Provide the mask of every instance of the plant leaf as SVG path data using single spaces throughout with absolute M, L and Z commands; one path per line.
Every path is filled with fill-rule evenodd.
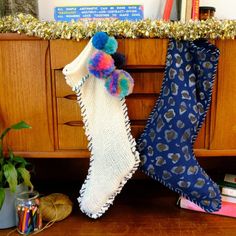
M 13 161 L 18 164 L 20 164 L 24 166 L 26 166 L 28 163 L 25 159 L 19 156 L 14 156 Z
M 3 165 L 3 169 L 4 175 L 9 185 L 11 191 L 14 192 L 15 192 L 17 184 L 17 172 L 14 165 L 13 164 L 8 162 L 7 164 Z
M 4 136 L 12 129 L 8 127 L 8 128 L 5 129 L 2 133 L 0 137 L 0 140 L 3 140 Z
M 11 161 L 13 161 L 14 155 L 13 151 L 9 148 L 8 149 L 9 157 Z
M 25 122 L 23 121 L 21 121 L 5 129 L 2 133 L 0 137 L 0 140 L 3 140 L 4 137 L 11 129 L 18 130 L 25 128 L 31 128 L 31 126 L 30 126 Z
M 4 188 L 1 188 L 0 186 L 0 211 L 2 207 L 5 199 L 5 192 Z
M 21 121 L 11 126 L 10 128 L 13 129 L 17 130 L 27 128 L 31 128 L 31 126 L 26 123 L 27 122 Z
M 3 153 L 2 140 L 0 143 L 0 159 L 3 158 Z M 1 139 L 0 138 L 0 140 L 1 140 Z
M 3 179 L 3 172 L 4 171 L 0 170 L 0 185 L 2 185 Z
M 19 167 L 18 169 L 17 167 L 17 170 L 21 175 L 24 181 L 25 185 L 29 186 L 31 189 L 33 186 L 30 180 L 30 172 L 23 167 Z

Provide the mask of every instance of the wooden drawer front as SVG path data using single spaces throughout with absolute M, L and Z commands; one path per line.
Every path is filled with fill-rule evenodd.
M 136 69 L 129 69 L 128 71 L 131 75 L 134 80 L 134 89 L 132 94 L 158 94 L 161 88 L 163 78 L 164 74 L 164 69 L 154 69 L 156 70 L 150 69 L 142 69 L 144 70 Z M 64 77 L 61 70 L 55 70 L 54 73 L 55 77 L 56 89 L 56 97 L 66 97 L 72 94 L 76 93 L 72 91 L 70 86 L 66 84 Z
M 88 145 L 87 139 L 84 133 L 84 130 L 82 126 L 78 126 L 62 125 L 58 125 L 58 129 L 59 149 L 87 149 L 87 143 Z
M 87 44 L 89 40 L 82 40 L 78 42 L 77 41 L 67 40 L 52 40 L 51 42 L 50 40 L 51 54 L 51 63 L 52 69 L 61 69 L 75 59 L 82 51 Z M 118 39 L 118 47 L 117 51 L 120 52 L 124 54 L 124 40 L 120 39 Z
M 84 128 L 81 126 L 60 125 L 59 125 L 58 126 L 59 148 L 60 149 L 87 149 L 88 142 L 84 132 Z M 134 138 L 139 138 L 144 129 L 144 125 L 131 125 L 131 131 Z
M 119 39 L 118 42 L 118 49 L 117 51 L 125 54 L 127 63 L 126 62 L 127 66 L 134 67 L 144 66 L 145 67 L 161 67 L 165 65 L 166 56 L 168 40 L 166 39 Z M 51 52 L 51 63 L 52 69 L 62 69 L 66 65 L 76 58 L 87 44 L 89 40 L 82 40 L 78 42 L 70 40 L 53 40 L 50 42 Z
M 56 93 L 56 97 L 65 97 L 72 94 L 75 94 L 75 91 L 74 93 L 69 85 L 68 86 L 65 80 L 64 76 L 62 72 L 62 70 L 56 70 L 54 71 L 55 81 Z
M 51 42 L 50 40 L 51 61 L 51 65 L 52 69 L 61 69 L 72 61 L 82 52 L 83 48 L 87 45 L 88 41 L 89 40 L 82 40 L 78 42 L 77 41 L 67 40 L 52 40 Z
M 68 99 L 64 98 L 57 98 L 57 110 L 58 120 L 58 124 L 64 124 L 68 122 L 75 121 L 82 121 L 79 104 L 78 105 L 77 101 L 75 96 L 75 100 Z
M 56 99 L 61 102 L 58 103 L 58 127 L 59 149 L 86 149 L 87 145 L 86 136 L 85 138 L 81 115 L 80 114 L 80 110 L 76 100 L 69 100 L 61 98 Z M 152 110 L 157 98 L 154 96 L 149 97 L 129 98 L 127 100 L 128 111 L 131 122 L 131 130 L 134 137 L 138 138 L 143 131 L 144 128 L 149 115 Z M 204 124 L 198 136 L 198 137 L 194 146 L 196 148 L 205 148 L 205 126 Z
M 144 97 L 132 98 L 132 97 L 127 99 L 128 113 L 131 120 L 146 120 L 148 117 L 154 105 L 156 100 L 156 96 L 153 96 L 149 97 Z M 76 100 L 72 100 L 63 98 L 57 98 L 58 120 L 58 124 L 63 124 L 74 121 L 82 121 L 82 119 L 79 106 Z
M 128 112 L 130 120 L 141 120 L 146 121 L 149 116 L 149 115 L 153 108 L 157 98 L 156 96 L 142 96 L 138 97 L 128 97 L 126 101 L 127 106 L 128 108 Z
M 167 48 L 168 40 L 166 39 L 126 39 L 125 42 L 125 54 L 127 62 L 127 66 L 136 67 L 140 66 L 149 67 L 157 67 L 164 66 L 165 64 Z
M 204 149 L 205 147 L 205 141 L 206 127 L 206 123 L 205 121 L 197 137 L 196 141 L 194 145 L 194 148 L 199 149 Z
M 134 85 L 133 94 L 159 94 L 161 87 L 164 74 L 164 70 L 162 69 L 154 69 L 156 70 L 150 69 L 145 69 L 141 70 L 135 69 L 133 70 L 128 70 L 134 80 Z

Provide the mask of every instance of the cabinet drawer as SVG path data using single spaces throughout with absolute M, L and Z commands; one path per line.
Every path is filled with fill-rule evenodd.
M 50 40 L 51 61 L 51 65 L 52 69 L 61 69 L 72 61 L 82 52 L 83 48 L 87 45 L 88 41 L 89 40 L 82 40 L 78 42 L 77 41 L 67 40 L 52 40 L 51 42 Z
M 154 105 L 156 100 L 156 96 L 152 96 L 150 97 L 139 97 L 131 98 L 127 99 L 128 112 L 130 120 L 146 120 L 148 117 Z M 79 106 L 76 100 L 72 100 L 64 98 L 57 98 L 58 119 L 58 123 L 60 124 L 64 124 L 71 121 L 82 121 L 82 119 Z
M 64 76 L 62 72 L 62 70 L 56 70 L 54 71 L 55 83 L 56 93 L 56 97 L 65 97 L 72 94 L 75 94 L 75 92 L 73 92 L 71 88 L 66 82 Z
M 61 69 L 75 59 L 82 51 L 89 41 L 90 40 L 80 40 L 79 42 L 70 40 L 52 40 L 51 42 L 50 40 L 51 56 L 51 63 L 52 69 Z M 125 54 L 124 49 L 124 40 L 120 39 L 118 39 L 118 47 L 117 51 L 122 53 Z
M 57 120 L 58 124 L 64 124 L 68 122 L 75 121 L 82 121 L 79 104 L 78 104 L 75 96 L 75 100 L 68 99 L 64 98 L 57 98 L 57 115 L 58 119 Z
M 137 69 L 133 69 L 135 70 L 128 70 L 134 80 L 134 85 L 133 94 L 159 94 L 161 87 L 164 74 L 164 69 L 154 69 L 156 70 L 150 69 L 141 69 L 143 70 Z
M 84 128 L 81 126 L 60 125 L 59 126 L 58 124 L 58 129 L 59 143 L 58 145 L 59 149 L 87 149 L 88 142 L 86 137 L 85 135 Z M 132 125 L 131 128 L 131 132 L 134 137 L 134 138 L 138 138 L 142 132 L 143 131 L 144 125 Z
M 58 125 L 58 145 L 59 149 L 87 149 L 87 145 L 88 145 L 87 139 L 85 135 L 84 130 L 82 126 L 78 126 L 62 125 Z
M 127 98 L 126 103 L 128 108 L 128 112 L 130 120 L 147 120 L 149 116 L 149 115 L 153 108 L 157 99 L 157 96 L 139 96 L 137 97 L 131 97 Z
M 126 63 L 128 67 L 151 67 L 149 68 L 156 67 L 163 67 L 165 64 L 167 48 L 168 43 L 168 39 L 118 39 L 118 52 L 125 54 L 126 58 Z M 66 65 L 76 58 L 87 44 L 89 40 L 82 40 L 78 42 L 69 40 L 53 40 L 50 42 L 51 54 L 51 63 L 52 69 L 62 69 Z
M 72 126 L 68 125 L 64 124 L 66 125 L 58 125 L 58 140 L 59 144 L 58 145 L 59 149 L 87 149 L 88 142 L 84 132 L 84 129 L 81 124 L 81 126 Z M 138 139 L 144 130 L 145 124 L 141 125 L 133 125 L 132 122 L 131 123 L 131 132 L 134 138 Z M 204 148 L 205 125 L 204 125 L 201 130 L 194 146 L 194 148 Z
M 153 67 L 163 67 L 165 64 L 166 56 L 168 41 L 167 39 L 126 39 L 125 42 L 125 50 L 126 62 L 127 66 L 134 67 L 142 66 L 147 68 L 148 67 L 152 68 Z
M 164 74 L 164 73 L 163 69 L 154 70 L 152 69 L 131 69 L 133 70 L 128 70 L 134 80 L 134 85 L 133 94 L 158 94 L 160 91 Z M 56 88 L 56 97 L 65 97 L 72 94 L 76 94 L 72 91 L 70 86 L 66 84 L 64 77 L 61 70 L 55 70 L 54 74 L 55 78 Z

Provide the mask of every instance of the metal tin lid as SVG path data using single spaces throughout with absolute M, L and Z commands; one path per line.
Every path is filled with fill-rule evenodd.
M 199 7 L 200 11 L 203 10 L 207 10 L 214 11 L 215 13 L 216 9 L 215 7 L 207 6 L 201 6 Z

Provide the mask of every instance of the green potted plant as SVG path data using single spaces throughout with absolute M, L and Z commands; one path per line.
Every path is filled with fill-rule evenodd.
M 26 128 L 32 128 L 28 124 L 23 121 L 20 122 L 15 124 L 5 129 L 0 135 L 0 229 L 12 227 L 16 225 L 15 209 L 14 204 L 16 194 L 22 191 L 27 190 L 27 186 L 32 188 L 32 184 L 30 180 L 30 173 L 27 169 L 28 162 L 23 158 L 19 156 L 14 155 L 13 151 L 7 146 L 4 146 L 4 138 L 10 130 L 18 130 Z

